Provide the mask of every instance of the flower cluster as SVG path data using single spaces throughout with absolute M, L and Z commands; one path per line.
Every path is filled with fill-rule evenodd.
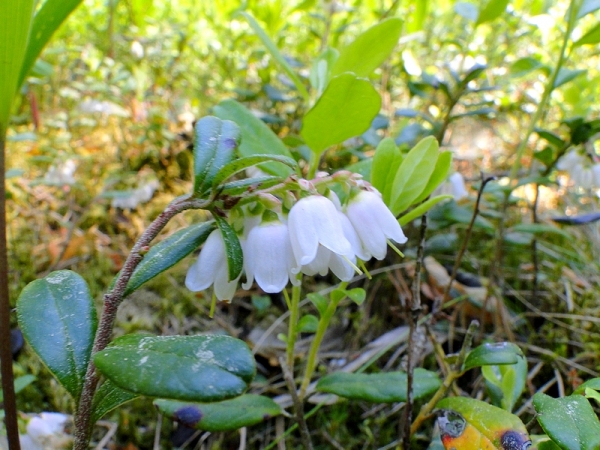
M 572 182 L 576 187 L 580 187 L 585 189 L 596 188 L 600 188 L 600 164 L 592 164 L 589 158 L 573 150 L 562 157 L 558 162 L 556 167 L 567 172 Z
M 356 273 L 358 260 L 367 261 L 373 257 L 380 260 L 385 257 L 389 240 L 402 244 L 407 240 L 397 220 L 384 203 L 379 192 L 363 181 L 348 188 L 347 200 L 342 204 L 335 193 L 327 189 L 327 196 L 320 194 L 307 180 L 299 180 L 299 200 L 289 194 L 283 201 L 273 196 L 268 196 L 268 200 L 262 204 L 260 214 L 252 214 L 252 208 L 247 208 L 242 212 L 243 222 L 239 235 L 243 253 L 246 282 L 241 286 L 248 290 L 255 281 L 262 290 L 268 293 L 281 292 L 289 282 L 299 284 L 299 274 L 312 275 L 326 275 L 330 269 L 341 281 L 349 281 Z M 186 276 L 186 286 L 193 291 L 201 291 L 213 285 L 216 297 L 220 300 L 231 300 L 235 293 L 240 278 L 229 281 L 225 246 L 220 231 L 215 229 L 209 236 L 196 263 L 191 266 Z

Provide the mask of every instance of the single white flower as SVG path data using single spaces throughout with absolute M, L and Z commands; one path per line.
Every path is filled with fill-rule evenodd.
M 566 171 L 570 172 L 578 165 L 582 166 L 585 162 L 585 158 L 576 151 L 573 150 L 568 153 L 560 158 L 556 165 L 557 169 Z
M 244 246 L 244 266 L 247 282 L 241 285 L 245 289 L 249 289 L 255 279 L 262 290 L 268 293 L 275 293 L 280 292 L 285 288 L 290 278 L 295 284 L 297 270 L 293 271 L 295 264 L 287 225 L 278 220 L 275 220 L 251 227 Z
M 361 241 L 366 252 L 380 261 L 385 257 L 387 250 L 387 240 L 390 239 L 400 244 L 405 243 L 407 239 L 402 230 L 397 220 L 384 203 L 378 193 L 370 191 L 362 191 L 350 200 L 346 208 L 346 214 L 357 233 Z
M 288 225 L 292 249 L 298 266 L 307 265 L 315 259 L 320 245 L 339 255 L 351 258 L 353 254 L 352 246 L 345 236 L 335 205 L 328 199 L 318 194 L 300 199 L 291 209 L 288 218 Z
M 220 231 L 216 229 L 208 237 L 201 251 L 197 261 L 188 270 L 185 282 L 187 288 L 194 292 L 202 291 L 214 284 L 214 291 L 218 300 L 225 301 L 231 301 L 235 293 L 239 277 L 229 282 L 228 275 L 228 269 L 225 245 Z

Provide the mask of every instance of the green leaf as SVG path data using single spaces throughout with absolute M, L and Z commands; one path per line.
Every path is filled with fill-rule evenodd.
M 127 285 L 124 296 L 128 296 L 146 282 L 173 266 L 204 243 L 209 235 L 215 228 L 215 224 L 212 222 L 198 223 L 186 228 L 175 233 L 152 247 L 135 269 Z
M 20 327 L 26 339 L 47 367 L 77 402 L 80 395 L 91 352 L 97 324 L 96 310 L 85 280 L 73 271 L 63 270 L 54 272 L 43 278 L 32 282 L 23 289 L 17 301 L 17 313 Z
M 586 69 L 573 70 L 562 67 L 559 71 L 553 87 L 555 89 L 571 81 L 582 74 L 587 73 Z
M 319 155 L 330 146 L 340 143 L 347 139 L 361 134 L 369 128 L 372 121 L 379 111 L 381 104 L 381 98 L 369 81 L 359 78 L 352 74 L 346 73 L 332 78 L 322 95 L 316 103 L 307 113 L 304 117 L 301 134 L 305 141 L 312 151 Z
M 222 195 L 227 195 L 234 196 L 239 195 L 250 190 L 264 189 L 273 186 L 281 181 L 281 178 L 276 176 L 264 176 L 260 177 L 257 177 L 238 180 L 226 183 L 222 185 L 220 191 Z
M 253 356 L 248 347 L 243 341 L 227 336 L 163 336 L 125 335 L 113 341 L 108 347 L 94 355 L 94 363 L 102 374 L 120 388 L 145 396 L 190 401 L 210 402 L 223 400 L 240 395 L 245 391 L 255 375 L 255 364 Z
M 14 390 L 15 394 L 17 394 L 34 381 L 35 381 L 36 377 L 28 374 L 29 375 L 18 376 L 14 381 Z M 0 404 L 4 399 L 2 390 L 0 390 Z
M 574 394 L 584 394 L 585 390 L 588 388 L 594 389 L 596 390 L 600 390 L 600 378 L 595 378 L 588 380 L 581 384 L 574 392 Z
M 340 50 L 339 57 L 333 66 L 332 71 L 332 77 L 346 72 L 350 72 L 359 77 L 367 77 L 387 59 L 397 44 L 401 34 L 403 22 L 400 18 L 389 18 L 370 28 L 366 31 L 358 36 L 352 43 Z
M 575 46 L 588 45 L 594 45 L 600 42 L 600 23 L 598 23 L 576 41 L 574 43 Z
M 294 159 L 285 156 L 264 154 L 266 155 L 254 155 L 237 159 L 227 164 L 218 172 L 213 181 L 213 189 L 215 189 L 224 181 L 235 174 L 258 164 L 270 161 L 276 161 L 284 164 L 294 169 L 298 166 Z
M 323 316 L 327 309 L 329 301 L 326 297 L 320 294 L 316 293 L 310 293 L 306 296 L 316 308 L 321 316 Z
M 22 64 L 17 87 L 21 86 L 25 78 L 48 42 L 54 33 L 64 21 L 80 4 L 83 0 L 45 0 L 41 7 L 34 16 L 32 24 L 24 60 Z
M 95 393 L 92 406 L 92 417 L 91 422 L 95 423 L 109 412 L 122 405 L 136 398 L 140 397 L 140 395 L 123 389 L 113 384 L 111 380 L 106 380 Z
M 516 225 L 511 228 L 512 231 L 519 232 L 535 234 L 553 234 L 558 235 L 566 239 L 572 239 L 573 237 L 570 233 L 557 227 L 551 225 L 539 223 L 530 223 L 526 224 L 522 223 Z
M 298 331 L 305 333 L 315 333 L 317 330 L 319 322 L 318 318 L 313 315 L 309 314 L 304 316 L 299 320 L 298 325 Z
M 504 410 L 481 401 L 464 397 L 448 397 L 437 403 L 436 409 L 440 410 L 438 421 L 443 441 L 446 447 L 464 450 L 495 449 L 526 449 L 530 440 L 526 428 L 518 417 Z
M 464 371 L 477 367 L 488 365 L 517 364 L 518 356 L 513 344 L 505 342 L 499 343 L 488 343 L 480 345 L 471 351 L 466 358 L 463 367 Z
M 586 398 L 590 399 L 590 398 L 595 400 L 597 404 L 600 404 L 600 393 L 597 391 L 593 389 L 589 388 L 585 388 L 584 395 Z
M 154 404 L 160 412 L 174 420 L 188 427 L 213 432 L 229 431 L 257 424 L 281 414 L 281 407 L 268 397 L 251 394 L 246 394 L 227 401 L 211 403 L 186 403 L 161 399 L 155 400 Z
M 403 226 L 415 219 L 422 216 L 427 212 L 434 206 L 440 202 L 445 200 L 449 200 L 453 198 L 452 195 L 440 195 L 429 199 L 402 216 L 398 219 L 399 225 Z
M 391 194 L 391 211 L 396 216 L 408 208 L 421 194 L 427 185 L 430 178 L 436 166 L 435 161 L 437 161 L 439 148 L 437 140 L 433 137 L 429 136 L 420 141 L 406 156 L 402 162 L 395 176 Z
M 366 298 L 366 293 L 364 289 L 360 288 L 354 288 L 346 291 L 346 295 L 354 302 L 359 306 L 363 303 Z
M 297 89 L 303 97 L 306 102 L 309 98 L 309 94 L 304 85 L 298 76 L 290 66 L 282 55 L 277 47 L 254 18 L 248 13 L 242 11 L 238 13 L 246 19 L 253 30 L 263 43 L 271 55 L 293 82 Z
M 600 423 L 589 402 L 584 396 L 576 395 L 555 399 L 543 393 L 536 393 L 533 398 L 533 405 L 538 414 L 537 418 L 542 428 L 551 439 L 563 449 L 568 450 L 597 450 L 600 446 Z
M 434 169 L 423 191 L 416 200 L 412 201 L 414 205 L 424 200 L 436 190 L 446 179 L 450 170 L 452 161 L 452 153 L 449 151 L 445 151 L 439 153 Z
M 33 13 L 34 4 L 33 0 L 1 0 L 0 5 L 0 120 L 0 139 L 3 139 L 7 128 L 13 99 L 17 91 L 20 72 L 24 61 Z
M 378 145 L 374 154 L 371 172 L 371 182 L 376 189 L 381 193 L 384 203 L 389 206 L 391 201 L 390 197 L 394 179 L 402 161 L 403 157 L 393 138 L 384 138 Z
M 476 24 L 476 26 L 486 22 L 492 21 L 499 17 L 504 13 L 509 2 L 509 0 L 488 0 L 486 4 L 480 9 Z
M 519 59 L 513 63 L 512 63 L 509 71 L 512 76 L 516 77 L 520 77 L 538 69 L 545 67 L 539 60 L 533 57 L 525 57 Z
M 553 147 L 557 148 L 561 148 L 565 146 L 566 142 L 556 134 L 552 132 L 535 127 L 535 132 L 542 138 L 549 142 Z
M 291 154 L 279 137 L 263 122 L 252 114 L 248 109 L 241 104 L 233 100 L 225 100 L 213 108 L 214 114 L 220 118 L 234 121 L 240 127 L 242 139 L 238 150 L 241 156 L 249 156 L 267 154 L 286 156 L 291 158 Z M 266 163 L 259 166 L 260 169 L 269 174 L 278 176 L 284 178 L 292 173 L 289 167 L 278 163 Z
M 241 245 L 236 233 L 225 219 L 215 214 L 214 216 L 218 226 L 222 234 L 226 252 L 228 268 L 229 281 L 233 281 L 241 274 L 243 267 L 243 255 Z
M 313 62 L 309 77 L 311 84 L 319 96 L 326 87 L 331 77 L 332 68 L 340 53 L 336 49 L 330 48 L 326 48 Z
M 320 379 L 316 387 L 316 391 L 329 393 L 355 400 L 360 400 L 378 403 L 388 403 L 406 401 L 407 381 L 406 372 L 392 372 L 371 374 L 335 372 Z M 418 368 L 414 372 L 414 382 L 413 387 L 415 400 L 424 397 L 434 392 L 442 385 L 437 373 Z
M 202 196 L 210 190 L 214 179 L 219 171 L 234 158 L 235 150 L 239 144 L 240 136 L 240 129 L 234 122 L 227 120 L 222 120 L 213 116 L 205 116 L 196 123 L 195 128 L 194 161 L 194 174 L 195 178 L 194 187 L 194 193 Z

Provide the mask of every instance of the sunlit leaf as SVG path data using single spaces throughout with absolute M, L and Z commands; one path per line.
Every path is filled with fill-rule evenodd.
M 510 0 L 487 0 L 487 1 L 480 10 L 479 13 L 476 24 L 477 25 L 494 20 L 504 13 Z
M 444 151 L 439 153 L 434 169 L 425 187 L 421 193 L 413 202 L 414 205 L 424 200 L 430 195 L 447 179 L 452 163 L 452 152 L 448 151 Z
M 437 204 L 445 200 L 449 200 L 453 198 L 451 195 L 441 195 L 431 198 L 419 205 L 400 217 L 398 221 L 401 226 L 403 226 L 420 217 L 426 213 Z
M 583 74 L 587 73 L 587 69 L 580 69 L 576 70 L 568 69 L 563 67 L 559 71 L 554 84 L 555 89 L 565 84 Z
M 371 182 L 375 188 L 379 190 L 382 195 L 383 200 L 386 205 L 390 206 L 390 197 L 395 176 L 403 158 L 399 149 L 392 138 L 384 138 L 378 145 L 374 154 L 371 172 Z
M 537 58 L 531 57 L 525 57 L 519 59 L 511 64 L 509 71 L 512 76 L 516 77 L 520 77 L 538 69 L 545 67 Z
M 574 45 L 594 45 L 600 42 L 600 23 L 594 26 L 576 41 L 575 40 Z
M 153 401 L 160 412 L 187 427 L 214 432 L 234 430 L 244 427 L 254 425 L 281 414 L 281 407 L 268 397 L 251 394 L 246 394 L 230 400 L 210 403 L 191 403 L 160 399 Z

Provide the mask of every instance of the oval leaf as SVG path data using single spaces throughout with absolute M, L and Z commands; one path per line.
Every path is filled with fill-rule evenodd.
M 405 157 L 396 174 L 391 193 L 391 211 L 396 216 L 405 210 L 418 198 L 425 188 L 434 170 L 438 156 L 439 145 L 435 137 L 429 136 L 420 141 Z
M 137 289 L 146 282 L 168 269 L 199 247 L 206 240 L 208 236 L 216 227 L 213 221 L 203 223 L 195 224 L 177 232 L 152 247 L 135 269 L 127 285 L 124 295 L 125 297 Z
M 397 171 L 403 159 L 402 155 L 393 138 L 385 138 L 377 146 L 373 159 L 371 173 L 371 181 L 373 185 L 382 195 L 383 200 L 386 205 L 390 205 L 390 198 L 393 182 Z
M 351 72 L 360 77 L 367 77 L 388 58 L 398 42 L 401 34 L 403 21 L 398 18 L 390 18 L 379 23 L 358 36 L 354 41 L 340 51 L 339 57 L 333 66 L 332 71 L 332 77 L 346 72 Z
M 340 143 L 347 139 L 361 134 L 369 128 L 372 121 L 379 111 L 381 104 L 381 98 L 369 81 L 359 78 L 352 74 L 346 73 L 333 78 L 317 102 L 307 113 L 304 118 L 301 134 L 305 141 L 312 151 L 319 155 L 330 146 Z
M 434 192 L 436 188 L 442 184 L 447 178 L 451 167 L 452 159 L 452 153 L 449 151 L 445 151 L 439 153 L 434 169 L 424 189 L 417 199 L 413 201 L 413 205 L 421 202 Z
M 218 226 L 222 235 L 225 247 L 227 259 L 228 269 L 229 281 L 235 280 L 241 273 L 243 268 L 243 255 L 242 248 L 236 233 L 226 220 L 217 215 L 214 215 Z
M 285 156 L 291 158 L 291 154 L 279 137 L 263 122 L 252 114 L 253 113 L 241 104 L 233 100 L 225 100 L 214 107 L 214 114 L 220 118 L 231 120 L 238 124 L 241 130 L 242 141 L 238 149 L 241 156 L 249 156 L 268 153 L 269 154 Z M 260 165 L 260 169 L 269 174 L 278 176 L 284 178 L 292 173 L 290 168 L 279 163 L 266 163 Z
M 174 420 L 188 427 L 212 432 L 236 430 L 240 428 L 257 424 L 282 413 L 280 406 L 268 397 L 251 394 L 246 394 L 227 401 L 208 403 L 194 403 L 182 402 L 160 399 L 154 401 L 154 405 L 164 414 Z
M 94 355 L 94 362 L 100 372 L 120 388 L 142 395 L 179 400 L 209 402 L 222 400 L 241 395 L 247 388 L 255 373 L 255 364 L 253 356 L 248 347 L 243 341 L 227 336 L 185 336 L 157 337 L 138 335 L 127 335 L 115 340 L 110 346 Z
M 538 421 L 548 436 L 564 450 L 590 450 L 600 448 L 600 423 L 589 402 L 584 396 L 576 395 L 555 399 L 542 393 L 536 393 L 533 398 L 533 404 L 538 416 Z
M 526 428 L 518 417 L 499 408 L 478 400 L 464 397 L 453 397 L 444 399 L 437 403 L 436 408 L 441 410 L 438 420 L 442 441 L 446 449 L 454 448 L 463 450 L 496 449 L 507 450 L 528 448 L 530 441 Z
M 406 372 L 393 372 L 370 374 L 337 372 L 320 379 L 316 387 L 316 391 L 329 393 L 355 400 L 360 400 L 379 403 L 388 403 L 406 401 L 407 381 Z M 413 386 L 415 399 L 424 397 L 434 392 L 442 385 L 437 373 L 418 368 L 414 372 L 414 382 Z
M 17 301 L 17 313 L 20 327 L 26 339 L 44 363 L 75 400 L 79 398 L 91 352 L 97 324 L 96 311 L 85 280 L 73 271 L 61 270 L 50 274 L 44 278 L 32 282 L 23 289 Z
M 213 180 L 220 169 L 233 160 L 235 150 L 239 144 L 240 138 L 240 129 L 234 122 L 227 120 L 222 120 L 213 116 L 206 116 L 196 122 L 195 129 L 194 160 L 194 173 L 195 179 L 194 188 L 194 192 L 199 195 L 204 195 L 210 190 Z
M 91 422 L 95 423 L 99 420 L 106 414 L 119 406 L 124 404 L 136 398 L 140 397 L 140 395 L 125 390 L 113 384 L 110 380 L 106 380 L 95 393 L 92 406 L 92 417 Z
M 218 172 L 213 181 L 213 190 L 224 181 L 235 174 L 258 164 L 271 161 L 276 161 L 284 164 L 294 169 L 296 168 L 297 164 L 293 158 L 277 155 L 254 155 L 237 159 L 227 164 Z
M 468 370 L 472 368 L 487 365 L 517 364 L 518 358 L 518 354 L 522 351 L 517 352 L 514 345 L 506 342 L 500 343 L 487 343 L 479 346 L 471 351 L 466 358 L 463 366 L 463 370 Z

